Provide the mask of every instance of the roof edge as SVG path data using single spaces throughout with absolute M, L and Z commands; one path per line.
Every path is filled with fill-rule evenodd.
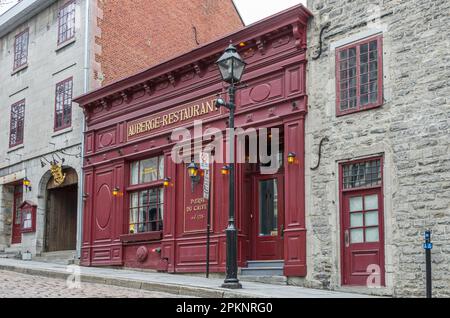
M 309 18 L 314 15 L 304 5 L 299 4 L 250 25 L 236 32 L 226 35 L 215 40 L 155 65 L 131 75 L 113 82 L 107 85 L 77 97 L 72 100 L 83 106 L 91 103 L 121 91 L 126 87 L 130 87 L 159 76 L 165 73 L 169 73 L 181 67 L 205 58 L 213 56 L 221 52 L 231 41 L 236 44 L 265 34 L 268 30 L 272 30 L 278 27 L 288 25 L 298 21 L 304 23 L 306 28 Z

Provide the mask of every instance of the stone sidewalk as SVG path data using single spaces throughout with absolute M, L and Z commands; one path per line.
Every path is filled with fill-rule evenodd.
M 372 296 L 358 294 L 320 290 L 291 286 L 287 286 L 257 283 L 251 282 L 243 282 L 243 290 L 228 290 L 219 287 L 223 281 L 220 279 L 208 279 L 201 277 L 151 272 L 145 272 L 121 269 L 104 268 L 80 267 L 81 278 L 81 282 L 96 283 L 143 290 L 157 292 L 162 292 L 184 296 L 194 296 L 204 298 L 367 298 Z M 53 264 L 30 261 L 24 261 L 9 259 L 0 259 L 0 270 L 12 271 L 37 276 L 42 276 L 52 278 L 66 279 L 71 274 L 66 265 Z

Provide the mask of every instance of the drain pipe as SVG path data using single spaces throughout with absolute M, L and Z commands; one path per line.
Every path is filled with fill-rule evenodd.
M 86 129 L 86 123 L 84 113 L 82 119 L 81 144 L 81 176 L 79 179 L 78 211 L 77 224 L 77 258 L 80 259 L 81 255 L 82 239 L 83 231 L 82 227 L 83 221 L 83 207 L 84 179 L 83 173 L 84 157 L 84 153 L 85 139 L 84 137 Z M 89 82 L 90 60 L 90 48 L 89 44 L 90 36 L 90 0 L 85 0 L 85 20 L 84 57 L 84 79 L 83 94 L 88 93 L 89 89 Z

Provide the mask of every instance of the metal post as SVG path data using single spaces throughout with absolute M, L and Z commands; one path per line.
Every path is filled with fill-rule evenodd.
M 235 175 L 234 152 L 234 124 L 235 98 L 236 88 L 234 84 L 230 84 L 229 91 L 230 100 L 229 107 L 230 113 L 229 117 L 230 145 L 230 161 L 229 165 L 230 169 L 229 192 L 229 223 L 226 232 L 227 249 L 226 268 L 226 278 L 222 286 L 224 288 L 237 289 L 243 288 L 237 277 L 237 231 L 235 225 Z
M 210 194 L 209 192 L 207 211 L 207 240 L 206 244 L 207 248 L 206 253 L 206 278 L 209 278 L 210 268 L 210 239 L 211 219 L 211 199 Z M 209 191 L 211 191 L 211 179 L 209 179 Z M 209 174 L 209 171 L 204 172 Z
M 428 298 L 432 298 L 432 278 L 431 257 L 431 252 L 433 245 L 431 242 L 431 232 L 432 231 L 428 230 L 425 233 L 425 242 L 424 246 L 426 257 L 426 297 Z

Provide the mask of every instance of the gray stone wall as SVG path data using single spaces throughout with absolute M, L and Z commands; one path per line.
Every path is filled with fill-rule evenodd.
M 306 160 L 308 251 L 308 278 L 297 282 L 309 286 L 341 289 L 340 258 L 339 191 L 338 168 L 339 162 L 378 155 L 384 155 L 384 195 L 386 287 L 379 290 L 360 288 L 363 292 L 387 294 L 397 296 L 425 296 L 425 256 L 422 247 L 424 230 L 433 230 L 433 296 L 450 296 L 450 164 L 450 2 L 445 0 L 372 1 L 308 0 L 308 7 L 315 14 L 309 25 L 309 54 L 308 77 L 309 113 L 307 120 Z M 383 34 L 384 103 L 382 107 L 340 117 L 336 117 L 335 60 L 335 48 L 375 34 Z M 312 60 L 318 47 L 320 28 L 329 22 L 330 26 L 325 33 L 322 57 Z M 319 143 L 324 136 L 331 140 L 324 144 L 321 164 L 317 172 L 309 169 L 317 164 Z
M 81 154 L 81 142 L 83 126 L 83 113 L 76 103 L 72 105 L 72 126 L 59 131 L 54 131 L 55 90 L 56 84 L 71 77 L 73 78 L 73 97 L 83 94 L 85 82 L 84 78 L 85 14 L 86 0 L 76 1 L 75 39 L 64 45 L 58 47 L 58 11 L 64 1 L 60 0 L 30 18 L 14 30 L 0 39 L 0 80 L 0 99 L 2 106 L 0 110 L 0 177 L 8 176 L 21 171 L 31 181 L 32 191 L 24 192 L 24 199 L 38 204 L 36 233 L 23 234 L 19 248 L 22 252 L 29 251 L 34 255 L 42 251 L 45 226 L 45 187 L 48 180 L 49 166 L 41 167 L 41 157 L 50 160 L 55 152 L 66 159 L 65 166 L 74 168 L 81 179 L 81 158 L 72 155 Z M 23 99 L 26 99 L 25 114 L 24 143 L 14 148 L 9 148 L 10 120 L 11 105 Z M 28 67 L 17 73 L 13 73 L 14 42 L 16 34 L 29 28 Z M 0 212 L 0 245 L 10 246 L 10 226 L 1 223 L 7 216 L 12 207 L 12 202 L 1 201 Z M 92 82 L 93 88 L 97 86 Z
M 0 209 L 3 211 L 0 215 L 0 251 L 10 246 L 11 240 L 11 233 L 13 217 L 12 208 L 13 204 L 14 192 L 14 187 L 2 185 L 0 185 Z

